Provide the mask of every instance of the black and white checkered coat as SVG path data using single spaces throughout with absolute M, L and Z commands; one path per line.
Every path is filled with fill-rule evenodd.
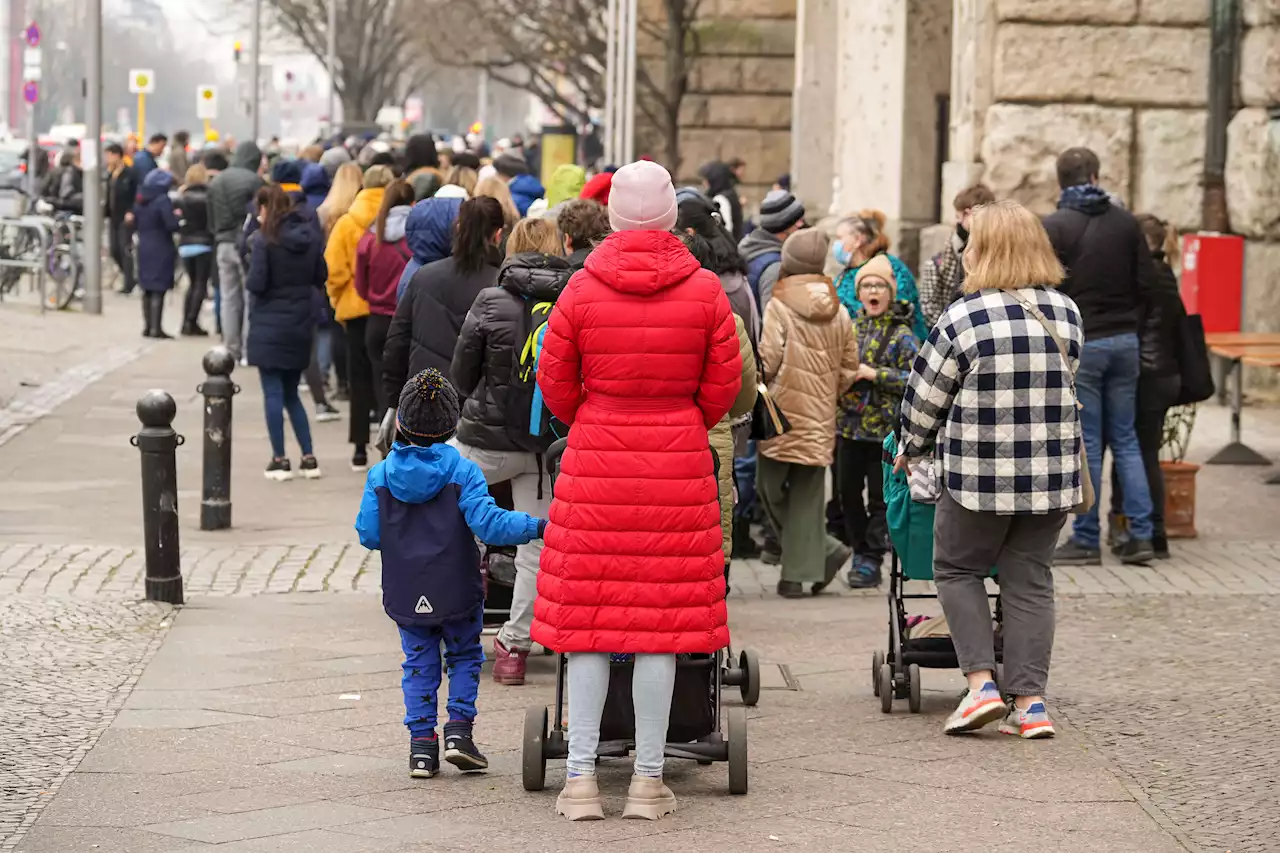
M 910 458 L 928 455 L 937 445 L 946 486 L 954 499 L 966 509 L 1001 514 L 1038 514 L 1073 508 L 1081 499 L 1079 452 L 1081 429 L 1070 375 L 1054 341 L 1009 291 L 982 290 L 952 304 L 936 324 L 916 359 L 902 405 L 903 443 Z M 1071 372 L 1078 364 L 1084 341 L 1081 317 L 1073 299 L 1053 289 L 1031 288 L 1019 294 L 1033 299 L 1067 346 Z

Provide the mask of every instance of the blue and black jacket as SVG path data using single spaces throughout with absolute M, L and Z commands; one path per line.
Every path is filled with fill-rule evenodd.
M 483 603 L 483 588 L 476 537 L 491 545 L 521 545 L 539 537 L 541 521 L 525 513 L 502 510 L 493 501 L 480 468 L 446 444 L 419 446 L 396 443 L 388 457 L 370 470 L 355 527 L 365 548 L 382 551 L 384 610 L 400 626 L 428 627 L 473 614 Z

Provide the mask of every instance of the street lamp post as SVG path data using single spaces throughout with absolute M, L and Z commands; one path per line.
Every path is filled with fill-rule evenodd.
M 87 0 L 87 23 L 89 38 L 89 51 L 86 78 L 86 139 L 82 140 L 81 153 L 84 194 L 84 225 L 82 244 L 85 249 L 81 261 L 85 277 L 83 306 L 87 313 L 102 314 L 102 286 L 101 253 L 103 220 L 102 187 L 102 152 L 101 148 L 102 102 L 101 72 L 102 66 L 102 0 Z
M 251 101 L 251 113 L 252 139 L 256 144 L 260 135 L 260 106 L 261 94 L 260 90 L 261 42 L 261 12 L 262 0 L 254 0 L 252 30 L 252 56 L 251 84 L 252 88 Z
M 328 107 L 328 132 L 331 137 L 336 129 L 336 39 L 337 17 L 337 0 L 328 0 L 327 5 L 328 22 L 326 67 L 329 78 Z

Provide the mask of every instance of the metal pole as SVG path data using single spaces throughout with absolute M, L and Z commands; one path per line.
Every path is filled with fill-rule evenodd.
M 29 202 L 27 209 L 29 213 L 35 213 L 35 203 L 39 196 L 39 170 L 37 157 L 48 157 L 39 145 L 35 127 L 35 104 L 26 104 L 28 150 L 27 186 Z
M 614 163 L 616 150 L 614 138 L 616 128 L 615 113 L 615 84 L 617 53 L 617 14 L 618 0 L 608 0 L 606 19 L 607 30 L 605 75 L 606 91 L 604 117 L 604 159 L 606 163 Z
M 616 164 L 621 165 L 627 162 L 624 141 L 625 129 L 624 110 L 626 86 L 626 56 L 625 41 L 626 37 L 628 0 L 617 0 L 617 19 L 615 29 L 615 73 L 616 71 L 613 133 L 614 137 L 614 152 Z
M 481 126 L 481 139 L 487 141 L 489 132 L 488 109 L 488 103 L 489 73 L 487 68 L 481 68 L 478 90 L 478 97 L 477 120 Z
M 136 412 L 143 426 L 130 442 L 141 451 L 142 489 L 146 562 L 145 590 L 147 599 L 175 604 L 183 604 L 183 581 L 180 562 L 176 472 L 176 448 L 184 444 L 184 438 L 176 433 L 171 426 L 176 413 L 176 404 L 170 395 L 160 390 L 153 390 L 145 393 L 137 402 Z
M 634 139 L 635 113 L 637 23 L 637 12 L 638 0 L 626 0 L 628 7 L 627 26 L 626 97 L 626 101 L 624 110 L 625 132 L 624 142 L 625 162 L 629 163 L 635 160 Z
M 1206 146 L 1203 181 L 1202 226 L 1206 231 L 1227 232 L 1230 227 L 1226 195 L 1225 174 L 1227 155 L 1227 130 L 1233 112 L 1240 32 L 1238 0 L 1213 0 L 1211 7 L 1211 35 Z
M 202 360 L 207 379 L 196 390 L 204 396 L 203 487 L 201 510 L 201 530 L 225 529 L 231 527 L 231 484 L 233 397 L 241 389 L 229 378 L 236 362 L 227 348 L 219 346 L 208 351 Z
M 254 0 L 252 30 L 252 49 L 251 60 L 252 64 L 251 79 L 252 92 L 251 97 L 251 109 L 252 141 L 258 142 L 260 134 L 260 74 L 261 54 L 260 50 L 261 36 L 261 12 L 262 0 Z
M 328 98 L 328 132 L 331 137 L 335 131 L 336 126 L 336 40 L 337 18 L 337 0 L 328 0 L 327 5 L 328 23 L 326 68 L 330 80 Z
M 87 138 L 82 141 L 84 224 L 80 246 L 82 253 L 81 261 L 84 271 L 84 290 L 83 307 L 87 313 L 102 314 L 102 295 L 101 254 L 103 222 L 101 129 L 102 125 L 101 69 L 102 59 L 102 0 L 87 0 L 87 25 L 89 37 L 89 51 L 86 78 L 86 112 Z

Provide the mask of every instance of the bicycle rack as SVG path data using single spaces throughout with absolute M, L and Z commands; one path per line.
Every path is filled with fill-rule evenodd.
M 37 288 L 39 292 L 41 314 L 47 310 L 46 289 L 46 269 L 52 245 L 52 232 L 58 223 L 50 217 L 35 215 L 24 215 L 19 217 L 0 217 L 0 228 L 9 227 L 34 231 L 39 241 L 39 250 L 32 258 L 0 258 L 0 266 L 21 268 L 35 273 Z M 74 234 L 74 223 L 71 227 Z

